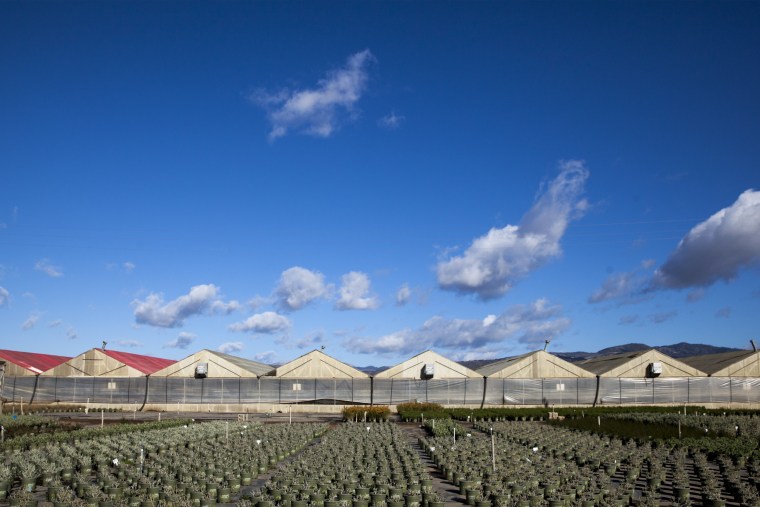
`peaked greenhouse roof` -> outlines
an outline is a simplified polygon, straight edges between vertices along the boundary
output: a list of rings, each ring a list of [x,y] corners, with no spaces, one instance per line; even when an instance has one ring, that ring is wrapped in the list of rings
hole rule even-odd
[[[36,374],[39,374],[64,362],[72,358],[69,357],[47,354],[43,354],[28,352],[16,351],[0,349],[0,358],[8,362],[30,371]]]
[[[104,354],[133,368],[139,371],[149,375],[176,362],[175,360],[161,358],[119,351],[103,349],[96,349]]]

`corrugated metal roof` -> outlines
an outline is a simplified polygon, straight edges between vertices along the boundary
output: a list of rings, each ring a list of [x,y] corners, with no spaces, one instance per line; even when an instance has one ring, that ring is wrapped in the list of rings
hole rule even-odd
[[[0,357],[9,363],[13,363],[34,373],[38,374],[43,372],[67,361],[72,358],[69,357],[46,354],[6,350],[0,350]]]
[[[683,362],[710,375],[711,375],[757,353],[757,351],[747,350],[729,352],[688,357],[679,359]]]
[[[112,358],[148,375],[177,362],[174,360],[154,357],[112,350],[96,349]]]

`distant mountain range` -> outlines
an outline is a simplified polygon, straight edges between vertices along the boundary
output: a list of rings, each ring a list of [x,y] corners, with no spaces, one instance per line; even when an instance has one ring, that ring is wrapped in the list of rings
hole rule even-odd
[[[594,357],[627,353],[653,348],[673,358],[679,358],[735,351],[742,349],[681,342],[676,344],[652,347],[641,343],[632,343],[605,348],[595,352],[557,352],[549,351],[554,355],[570,362],[577,362]],[[492,359],[460,361],[463,366],[476,370],[484,366],[506,358]],[[366,366],[357,368],[371,376],[390,367],[388,366]]]

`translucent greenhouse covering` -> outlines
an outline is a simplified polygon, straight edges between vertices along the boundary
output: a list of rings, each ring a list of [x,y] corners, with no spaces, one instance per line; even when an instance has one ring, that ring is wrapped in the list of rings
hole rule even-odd
[[[96,377],[6,376],[0,394],[4,400],[43,403],[57,402],[66,403],[149,404],[161,405],[184,404],[371,404],[394,405],[406,402],[433,402],[449,406],[592,405],[612,405],[704,403],[760,403],[760,378],[738,377],[690,377],[646,379],[640,378],[565,378],[519,379],[514,378],[407,379],[367,378],[303,379],[270,377],[252,378]]]

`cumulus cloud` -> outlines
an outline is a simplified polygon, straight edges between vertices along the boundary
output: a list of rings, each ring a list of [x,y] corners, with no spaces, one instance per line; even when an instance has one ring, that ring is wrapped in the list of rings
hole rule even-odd
[[[208,314],[220,312],[228,313],[240,305],[234,301],[224,304],[219,295],[219,288],[212,284],[192,286],[189,293],[167,303],[165,302],[162,294],[151,293],[143,301],[136,299],[131,303],[134,309],[135,320],[139,324],[147,324],[152,326],[169,328],[182,326],[186,318],[195,315]]]
[[[116,343],[120,346],[130,348],[136,348],[140,346],[141,346],[141,342],[140,342],[136,340],[120,340]]]
[[[321,273],[296,266],[288,269],[282,272],[275,294],[280,307],[288,311],[299,310],[314,300],[327,297],[330,288],[325,283],[324,277]]]
[[[21,326],[22,330],[28,330],[34,328],[37,323],[39,319],[39,314],[33,313],[28,316],[28,317],[22,324]]]
[[[396,294],[396,306],[402,306],[406,305],[410,298],[412,293],[410,288],[408,284],[404,283],[398,290]]]
[[[10,294],[8,290],[1,286],[0,287],[0,307],[2,307],[6,305],[10,302]]]
[[[379,306],[379,302],[376,296],[370,294],[370,287],[371,283],[369,277],[365,273],[359,272],[349,272],[341,277],[341,286],[339,290],[339,297],[335,304],[336,309],[341,310],[368,310],[375,309]]]
[[[35,264],[35,270],[39,271],[51,277],[55,278],[62,277],[63,273],[60,267],[53,266],[48,259],[40,259]]]
[[[364,50],[350,56],[343,68],[328,72],[327,76],[319,81],[316,87],[297,90],[283,89],[274,93],[258,90],[251,95],[250,99],[264,109],[267,113],[271,128],[268,136],[270,141],[285,136],[289,131],[294,130],[316,137],[327,138],[347,119],[357,115],[355,107],[365,90],[368,79],[367,66],[375,59],[369,50]]]
[[[383,128],[390,130],[394,130],[400,127],[404,120],[405,120],[405,116],[396,114],[395,111],[391,111],[388,115],[381,117],[378,121],[378,125]]]
[[[241,309],[242,305],[238,301],[234,300],[227,302],[220,300],[216,300],[212,302],[211,307],[213,313],[218,313],[229,314]]]
[[[242,351],[244,348],[244,344],[241,342],[226,342],[219,346],[217,350],[220,352],[227,354],[230,354]]]
[[[747,190],[730,206],[719,211],[703,222],[693,227],[681,241],[662,266],[656,271],[650,289],[678,289],[709,286],[720,280],[728,282],[736,278],[741,270],[760,264],[760,191]]]
[[[254,315],[242,322],[235,323],[229,326],[228,329],[235,332],[249,332],[256,333],[271,334],[288,329],[291,325],[290,321],[285,317],[275,312],[269,311]]]
[[[560,242],[570,222],[579,218],[584,214],[589,204],[582,196],[589,173],[582,161],[566,161],[560,163],[560,174],[541,189],[532,207],[523,217],[519,225],[508,225],[502,228],[493,228],[485,235],[475,239],[463,254],[437,263],[437,279],[440,288],[466,294],[474,294],[483,300],[496,298],[503,295],[521,278],[562,254]]]
[[[484,354],[497,347],[502,349],[511,345],[524,344],[532,346],[544,343],[544,340],[559,335],[569,327],[571,321],[563,316],[560,305],[553,305],[544,299],[539,299],[529,305],[518,305],[510,308],[498,316],[490,315],[482,319],[447,319],[436,315],[428,320],[419,329],[405,329],[377,338],[352,337],[345,342],[346,349],[354,353],[391,355],[416,353],[431,348],[450,350],[460,354],[466,352]]]
[[[185,332],[180,332],[178,336],[173,340],[165,344],[163,348],[167,348],[186,349],[195,341],[196,335],[191,333]]]

